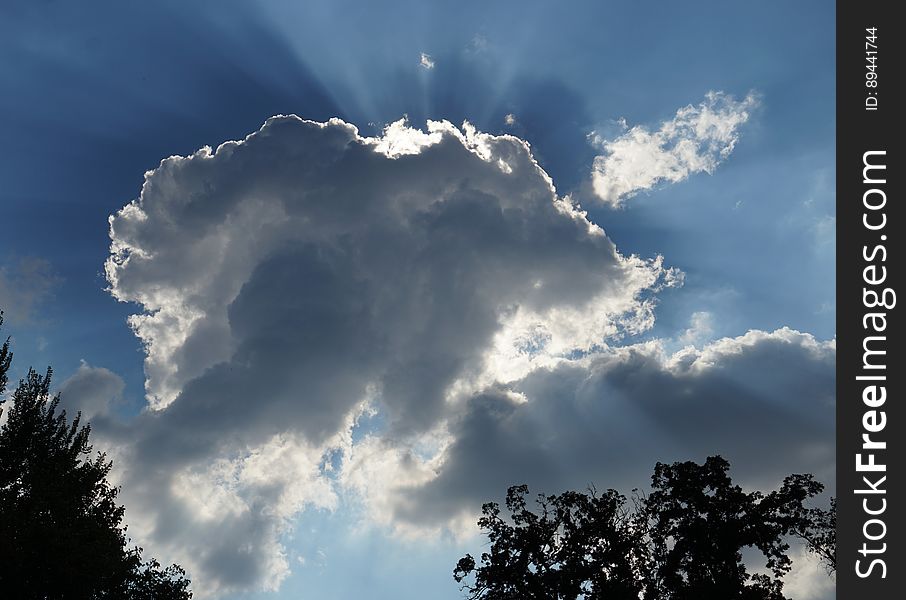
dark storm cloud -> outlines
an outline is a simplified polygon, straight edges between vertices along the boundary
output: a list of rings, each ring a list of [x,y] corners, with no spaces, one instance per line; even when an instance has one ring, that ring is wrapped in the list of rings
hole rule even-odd
[[[395,489],[397,519],[427,526],[465,514],[473,515],[483,501],[501,498],[507,486],[527,482],[534,491],[553,493],[594,484],[599,488],[614,487],[625,492],[645,485],[652,468],[657,461],[699,460],[719,453],[730,459],[735,475],[744,485],[773,486],[789,472],[810,472],[832,487],[834,482],[835,347],[833,342],[816,342],[811,336],[787,329],[769,333],[753,331],[739,338],[719,340],[701,351],[688,349],[666,357],[656,343],[605,352],[584,363],[567,363],[552,369],[540,369],[509,387],[523,394],[527,402],[498,391],[475,395],[451,427],[452,444],[445,451],[435,478],[421,485]]]

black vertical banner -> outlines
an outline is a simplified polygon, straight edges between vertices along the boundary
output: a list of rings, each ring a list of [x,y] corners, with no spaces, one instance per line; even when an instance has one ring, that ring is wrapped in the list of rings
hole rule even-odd
[[[837,484],[838,508],[837,565],[838,598],[884,600],[904,597],[906,586],[904,515],[906,508],[906,425],[906,364],[898,360],[898,349],[904,342],[903,314],[906,297],[902,284],[906,267],[902,253],[902,238],[906,233],[903,210],[904,150],[902,117],[906,102],[903,92],[904,25],[895,15],[897,3],[842,0],[837,5],[837,393]]]

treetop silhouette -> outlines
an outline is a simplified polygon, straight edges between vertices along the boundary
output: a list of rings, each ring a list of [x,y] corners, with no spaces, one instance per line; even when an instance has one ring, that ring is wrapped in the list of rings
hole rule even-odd
[[[140,548],[130,547],[123,521],[124,507],[116,502],[118,490],[106,481],[112,465],[101,452],[91,457],[90,425],[81,425],[81,413],[69,420],[65,410],[59,410],[60,397],[50,395],[52,371],[49,367],[44,376],[30,369],[7,401],[0,398],[0,410],[7,409],[6,420],[0,428],[0,590],[4,597],[27,599],[88,599],[181,600],[192,598],[184,571],[176,564],[163,569],[155,559],[143,563]],[[5,393],[12,356],[8,338],[0,348],[0,395]]]
[[[691,461],[656,465],[649,495],[636,492],[631,501],[614,490],[577,492],[537,496],[538,511],[528,509],[526,485],[510,487],[506,497],[507,518],[502,517],[498,503],[485,503],[478,523],[491,544],[478,561],[468,554],[459,561],[453,574],[470,600],[624,600],[783,600],[783,577],[791,570],[788,539],[798,537],[825,563],[830,574],[834,569],[835,513],[833,501],[829,510],[805,506],[824,489],[811,475],[789,475],[778,489],[769,493],[747,492],[731,481],[728,462],[720,456],[711,456],[702,465]],[[749,573],[741,551],[748,548],[758,549],[764,560],[764,572]]]

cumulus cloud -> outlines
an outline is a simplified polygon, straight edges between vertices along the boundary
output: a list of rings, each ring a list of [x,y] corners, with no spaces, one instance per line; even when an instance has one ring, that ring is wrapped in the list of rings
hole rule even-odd
[[[379,504],[373,512],[403,531],[447,529],[455,531],[474,520],[475,508],[488,499],[501,498],[508,484],[528,483],[536,491],[552,492],[585,488],[588,484],[625,490],[645,486],[656,461],[700,460],[719,453],[731,460],[736,478],[751,487],[775,487],[786,473],[810,472],[833,487],[835,458],[834,433],[835,343],[817,341],[810,335],[784,328],[773,332],[752,331],[740,337],[717,340],[699,350],[689,346],[674,354],[665,353],[662,342],[649,342],[605,350],[579,360],[565,360],[552,367],[537,369],[522,379],[469,396],[442,435],[437,436],[441,449],[435,452],[417,452],[410,448],[396,448],[394,454],[373,454],[373,440],[350,459],[351,483],[364,489],[363,496]],[[356,478],[355,472],[371,471],[370,479]]]
[[[0,310],[4,311],[6,318],[12,322],[27,322],[33,318],[35,308],[49,296],[60,280],[46,260],[34,257],[26,257],[11,265],[0,265]]]
[[[709,92],[702,103],[680,108],[672,120],[664,122],[654,132],[641,125],[628,128],[623,121],[624,133],[613,139],[603,139],[593,134],[590,139],[605,152],[593,160],[592,183],[595,194],[601,201],[616,207],[639,192],[649,190],[662,183],[677,183],[698,172],[712,173],[720,163],[730,155],[739,139],[741,126],[749,120],[752,111],[758,104],[758,98],[752,93],[740,100],[721,92]]]
[[[430,122],[424,132],[397,121],[375,138],[361,137],[355,127],[336,119],[322,124],[280,115],[243,140],[167,159],[147,174],[140,196],[110,218],[111,255],[105,267],[112,295],[143,307],[129,322],[144,345],[148,410],[128,426],[109,426],[104,434],[115,448],[133,532],[152,550],[184,562],[204,593],[278,585],[290,567],[280,539],[291,529],[292,517],[306,506],[332,507],[340,486],[357,489],[350,461],[341,473],[332,473],[339,456],[399,462],[400,449],[412,448],[410,464],[439,452],[445,435],[457,435],[474,403],[462,400],[568,357],[592,353],[609,342],[651,327],[656,291],[681,282],[681,274],[664,266],[663,260],[621,255],[603,231],[557,191],[524,142],[512,136],[493,136],[445,122]],[[380,438],[352,443],[356,421],[377,410],[382,420]],[[427,483],[431,473],[418,466],[401,482]]]
[[[549,493],[596,483],[623,489],[645,484],[654,463],[723,453],[747,486],[770,486],[788,472],[811,472],[833,482],[834,344],[786,328],[712,341],[710,314],[697,312],[676,339],[627,344],[627,337],[652,327],[657,291],[682,284],[682,273],[664,266],[664,259],[621,255],[602,229],[557,190],[522,140],[431,121],[423,132],[399,120],[371,139],[340,120],[318,123],[281,115],[243,140],[167,159],[147,174],[140,196],[110,218],[111,254],[105,268],[112,295],[142,307],[129,321],[144,345],[148,410],[128,424],[102,417],[96,434],[112,451],[132,533],[151,553],[188,566],[200,597],[253,588],[276,589],[293,564],[283,542],[306,507],[333,510],[344,496],[359,498],[366,523],[413,535],[471,530],[480,504],[522,481]],[[115,398],[123,388],[114,374],[85,365],[63,387],[73,403],[104,417],[107,401],[91,406],[88,397]],[[705,132],[718,127],[702,116]],[[690,345],[671,354],[676,342]]]
[[[295,516],[304,508],[335,509],[338,497],[331,480],[325,476],[325,448],[343,447],[343,440],[333,439],[323,446],[313,445],[299,435],[284,433],[254,445],[226,441],[211,455],[182,461],[164,460],[156,463],[140,445],[130,446],[128,439],[105,438],[116,449],[113,454],[116,480],[123,484],[122,499],[126,506],[130,534],[154,555],[184,565],[191,573],[196,596],[203,598],[249,589],[276,590],[290,571],[289,555],[283,545],[284,538],[292,533]],[[119,435],[141,435],[141,430],[155,427],[146,421],[139,427],[126,427]]]
[[[82,422],[89,422],[96,416],[105,416],[113,404],[121,400],[125,384],[121,377],[106,368],[92,367],[83,360],[80,367],[60,385],[61,405],[70,414],[77,412],[82,412]]]

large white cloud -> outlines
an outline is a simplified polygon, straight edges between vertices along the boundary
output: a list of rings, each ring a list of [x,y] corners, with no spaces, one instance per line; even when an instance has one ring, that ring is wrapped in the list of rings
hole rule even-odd
[[[140,197],[111,218],[111,254],[106,270],[113,295],[142,305],[130,322],[145,345],[148,410],[130,423],[119,423],[100,407],[94,407],[95,432],[112,451],[133,536],[155,555],[187,565],[201,596],[253,588],[276,589],[292,564],[283,543],[306,506],[332,510],[346,497],[359,499],[366,522],[407,534],[469,530],[481,503],[524,481],[547,493],[594,484],[623,488],[644,484],[654,463],[724,453],[747,485],[769,486],[791,471],[809,471],[832,484],[835,345],[792,330],[751,333],[669,353],[668,345],[708,339],[706,312],[674,340],[627,343],[625,336],[644,332],[653,325],[655,293],[683,279],[660,258],[622,257],[602,230],[557,191],[522,140],[432,121],[424,132],[399,121],[370,139],[342,120],[319,123],[277,116],[244,140],[165,160],[147,175]],[[120,390],[111,373],[85,366],[65,385],[77,404],[81,389]]]
[[[599,199],[613,206],[619,206],[629,198],[641,191],[649,190],[662,183],[675,183],[684,180],[692,174],[702,172],[711,173],[733,150],[739,138],[741,126],[749,120],[751,112],[758,104],[758,98],[752,93],[740,101],[722,92],[708,92],[704,101],[695,106],[690,104],[679,109],[673,119],[663,122],[655,132],[641,126],[634,126],[614,139],[602,139],[592,135],[592,139],[605,153],[595,158],[592,171],[592,181],[594,192]]]
[[[376,138],[361,137],[353,126],[335,119],[321,124],[281,115],[244,140],[203,149],[188,157],[170,157],[147,174],[140,197],[110,218],[111,254],[105,269],[113,296],[143,308],[129,321],[146,347],[146,388],[150,410],[127,426],[105,421],[102,433],[115,446],[133,533],[151,549],[184,562],[204,593],[277,585],[289,570],[281,539],[290,530],[293,515],[306,506],[333,507],[338,483],[355,489],[348,469],[337,479],[330,474],[337,453],[360,456],[371,446],[373,459],[395,459],[400,448],[440,449],[443,435],[457,435],[472,395],[568,357],[586,354],[623,335],[646,330],[653,321],[653,293],[681,280],[662,260],[621,256],[602,230],[557,193],[523,141],[510,136],[492,136],[444,122],[430,122],[424,133],[397,121]],[[382,443],[352,443],[354,420],[368,410],[380,411]]]

